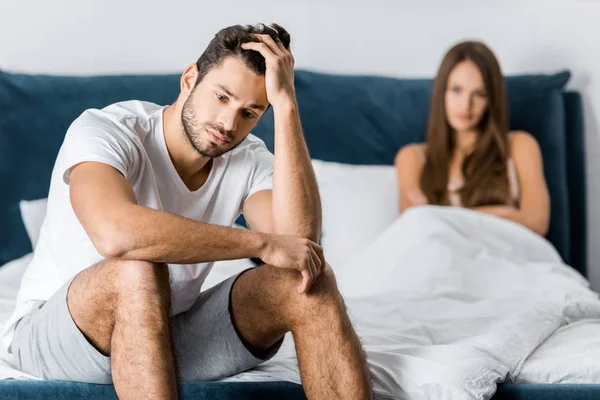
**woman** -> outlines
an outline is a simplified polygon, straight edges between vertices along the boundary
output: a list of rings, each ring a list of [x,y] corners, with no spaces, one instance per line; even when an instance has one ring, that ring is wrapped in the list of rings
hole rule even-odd
[[[499,64],[491,50],[480,42],[469,41],[460,43],[451,48],[443,59],[433,85],[426,143],[407,145],[398,152],[395,161],[400,190],[400,213],[412,206],[427,204],[460,206],[496,215],[524,225],[542,236],[547,233],[549,222],[549,195],[544,176],[540,149],[535,139],[528,133],[521,131],[508,131],[508,114],[504,83]]]

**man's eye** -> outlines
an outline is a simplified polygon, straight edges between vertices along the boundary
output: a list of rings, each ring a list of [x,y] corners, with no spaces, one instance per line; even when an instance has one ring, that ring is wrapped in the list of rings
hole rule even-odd
[[[247,118],[252,119],[250,118],[255,118],[254,114],[250,113],[249,111],[245,110],[244,112],[243,110],[243,115]]]
[[[225,102],[226,100],[225,96],[222,95],[218,93],[215,94],[215,95],[218,100]]]

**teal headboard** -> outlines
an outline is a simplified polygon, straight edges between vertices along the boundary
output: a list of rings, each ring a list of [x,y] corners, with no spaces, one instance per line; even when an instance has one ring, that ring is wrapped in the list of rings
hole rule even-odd
[[[117,101],[136,99],[168,104],[175,100],[179,89],[179,75],[73,77],[15,74],[0,71],[0,183],[3,195],[0,199],[0,265],[32,251],[17,208],[19,200],[46,197],[54,160],[69,124],[86,108],[100,108]],[[297,70],[296,85],[302,120],[311,156],[318,159],[357,164],[392,164],[396,151],[405,144],[424,140],[431,84],[429,79],[397,79],[384,77],[331,75]],[[547,236],[566,261],[582,272],[586,272],[585,152],[581,98],[577,93],[562,91],[571,74],[563,72],[553,75],[508,76],[506,82],[510,108],[510,128],[530,131],[537,139],[543,151],[544,167],[552,202],[550,231]],[[269,112],[260,122],[253,133],[263,138],[269,147],[273,149],[272,116]]]

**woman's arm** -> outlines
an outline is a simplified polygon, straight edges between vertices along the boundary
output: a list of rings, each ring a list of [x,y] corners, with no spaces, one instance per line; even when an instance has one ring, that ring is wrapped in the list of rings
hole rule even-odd
[[[427,198],[423,194],[420,188],[420,177],[424,162],[423,151],[421,145],[414,144],[404,146],[400,149],[395,158],[395,164],[398,183],[400,203],[399,206],[400,213],[413,206],[428,204]]]
[[[547,233],[550,219],[550,200],[547,186],[544,175],[542,157],[538,143],[531,135],[525,132],[517,132],[512,134],[510,139],[512,157],[517,173],[520,190],[519,209],[508,206],[487,206],[475,208],[476,210],[496,215],[521,224],[543,236]]]

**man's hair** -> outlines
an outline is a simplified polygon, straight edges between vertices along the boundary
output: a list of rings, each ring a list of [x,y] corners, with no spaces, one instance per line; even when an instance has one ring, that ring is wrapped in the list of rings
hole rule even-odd
[[[275,42],[279,41],[287,49],[289,49],[290,39],[290,35],[284,28],[277,24],[273,24],[269,27],[264,24],[258,24],[256,25],[236,25],[225,28],[219,31],[211,41],[196,63],[199,72],[195,85],[197,86],[203,78],[212,68],[221,64],[226,57],[235,56],[239,57],[252,71],[259,75],[264,75],[266,69],[264,57],[258,52],[253,50],[244,50],[241,45],[247,42],[257,42],[261,41],[254,36],[256,34],[268,34]]]

